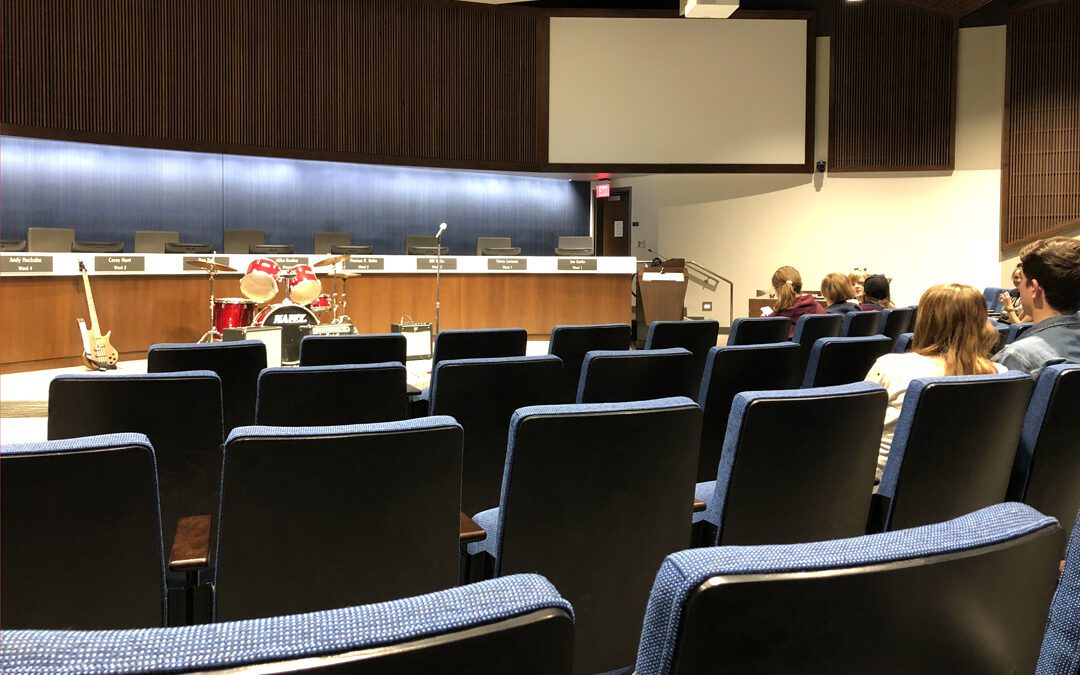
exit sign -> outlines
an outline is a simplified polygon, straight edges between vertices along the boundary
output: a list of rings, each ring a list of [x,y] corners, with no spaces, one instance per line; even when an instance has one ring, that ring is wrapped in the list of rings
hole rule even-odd
[[[611,186],[609,182],[604,182],[596,184],[596,198],[606,198],[610,196]]]

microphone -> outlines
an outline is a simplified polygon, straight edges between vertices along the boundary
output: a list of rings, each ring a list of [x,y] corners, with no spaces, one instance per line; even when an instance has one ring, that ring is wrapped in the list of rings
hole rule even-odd
[[[441,239],[441,237],[442,233],[446,230],[447,226],[445,222],[440,224],[437,234],[435,235],[436,239]]]

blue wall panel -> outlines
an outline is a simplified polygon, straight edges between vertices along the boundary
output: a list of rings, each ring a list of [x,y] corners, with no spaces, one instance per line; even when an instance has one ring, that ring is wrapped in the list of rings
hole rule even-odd
[[[221,250],[224,228],[263,229],[270,243],[292,243],[298,252],[310,252],[316,231],[350,232],[354,243],[371,243],[378,254],[403,254],[405,234],[433,235],[442,221],[450,225],[443,238],[453,254],[474,254],[476,236],[510,236],[526,255],[551,255],[560,235],[588,235],[589,223],[589,183],[525,176],[170,151],[6,137],[0,139],[0,224],[3,238],[24,238],[28,226],[73,227],[79,240],[124,240],[131,251],[135,229],[179,230],[183,241],[210,242]]]

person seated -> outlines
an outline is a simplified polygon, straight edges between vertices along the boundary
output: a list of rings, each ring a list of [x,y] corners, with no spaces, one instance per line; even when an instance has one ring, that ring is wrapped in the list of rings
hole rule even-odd
[[[835,314],[845,314],[850,312],[861,311],[861,307],[855,301],[855,292],[846,275],[838,273],[831,273],[824,278],[821,283],[821,293],[825,297],[827,305],[825,312]]]
[[[1013,290],[999,295],[999,301],[1002,307],[999,321],[1006,324],[1031,322],[1031,316],[1024,312],[1020,298],[1019,289],[1022,274],[1021,263],[1018,262],[1012,273]]]
[[[1046,366],[1061,363],[1080,363],[1080,241],[1062,236],[1035,241],[1022,249],[1019,291],[1023,312],[1031,317],[1034,325],[1013,342],[1000,350],[992,359],[1010,369],[1028,372],[1036,379]]]
[[[930,287],[920,299],[911,352],[885,354],[875,361],[865,379],[883,386],[887,391],[888,397],[875,480],[880,481],[887,459],[908,386],[913,379],[957,375],[989,374],[1008,370],[1003,366],[993,363],[989,357],[990,351],[997,343],[998,334],[986,317],[986,306],[981,291],[973,287],[959,284],[946,284]]]
[[[854,291],[853,299],[860,304],[864,303],[864,294],[865,292],[864,283],[868,277],[867,269],[855,269],[846,276]]]
[[[880,311],[886,308],[894,308],[895,306],[890,297],[890,281],[883,275],[874,274],[868,277],[863,284],[864,294],[861,304],[861,309],[869,311]]]
[[[795,324],[800,316],[807,314],[823,314],[825,311],[812,294],[802,294],[802,281],[800,272],[791,266],[784,266],[777,269],[772,278],[771,282],[776,295],[776,301],[772,308],[763,308],[762,313],[767,316],[772,315],[785,317],[790,320],[789,339],[793,335]]]

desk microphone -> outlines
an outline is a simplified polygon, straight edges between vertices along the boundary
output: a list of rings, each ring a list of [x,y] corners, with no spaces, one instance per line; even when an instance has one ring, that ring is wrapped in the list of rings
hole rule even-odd
[[[447,224],[445,222],[440,224],[437,234],[435,236],[436,239],[440,239],[442,234],[446,229],[447,228]]]

